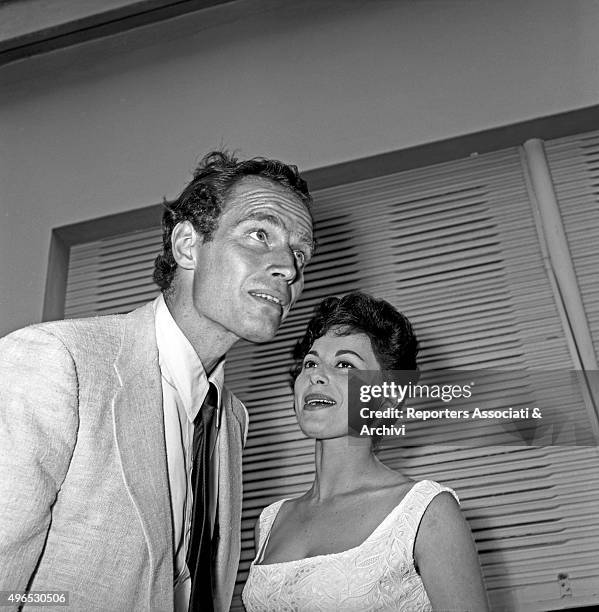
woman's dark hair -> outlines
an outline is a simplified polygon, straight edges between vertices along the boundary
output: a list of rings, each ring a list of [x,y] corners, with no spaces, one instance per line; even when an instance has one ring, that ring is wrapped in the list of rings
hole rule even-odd
[[[190,221],[195,229],[203,236],[205,241],[210,241],[217,227],[228,193],[239,180],[248,176],[254,176],[270,180],[290,191],[304,203],[309,211],[312,201],[306,182],[301,177],[296,166],[285,164],[279,161],[259,157],[243,161],[224,151],[215,151],[206,155],[199,163],[190,182],[174,202],[164,202],[162,225],[163,252],[156,257],[153,278],[162,291],[167,291],[171,286],[177,267],[172,251],[171,238],[174,227],[181,221]]]
[[[355,291],[340,297],[330,297],[323,300],[316,308],[303,337],[296,345],[294,351],[295,367],[292,375],[294,381],[301,370],[303,360],[315,341],[333,328],[338,335],[348,335],[352,333],[365,333],[370,339],[373,352],[383,370],[417,370],[417,362],[418,342],[410,322],[407,317],[399,312],[388,302],[361,292]]]
[[[414,371],[414,375],[409,378],[415,383],[419,377],[417,364],[418,342],[409,319],[397,310],[387,301],[356,291],[339,298],[335,297],[325,298],[316,308],[303,337],[296,345],[294,351],[295,366],[292,372],[293,382],[301,371],[304,358],[316,340],[332,330],[339,335],[349,335],[353,333],[364,333],[369,337],[374,354],[382,370],[387,371]],[[394,424],[395,419],[382,418],[371,420],[370,425],[374,427]],[[381,435],[370,436],[375,449],[380,444]],[[405,385],[405,380],[402,374],[397,382]]]

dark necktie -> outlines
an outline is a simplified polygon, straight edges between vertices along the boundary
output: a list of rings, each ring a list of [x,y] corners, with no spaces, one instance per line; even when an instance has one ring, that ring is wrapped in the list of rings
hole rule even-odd
[[[211,532],[209,491],[210,472],[209,468],[211,443],[210,439],[212,419],[217,406],[217,391],[213,384],[210,383],[208,392],[194,423],[192,480],[193,498],[191,525],[191,532],[187,554],[187,563],[191,578],[191,592],[189,608],[189,612],[213,612],[212,576],[212,536]]]

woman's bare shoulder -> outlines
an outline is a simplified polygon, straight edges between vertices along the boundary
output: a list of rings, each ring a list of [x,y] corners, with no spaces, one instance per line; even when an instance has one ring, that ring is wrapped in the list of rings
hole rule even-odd
[[[475,544],[469,527],[455,498],[447,491],[443,491],[433,497],[425,510],[416,539],[414,553],[414,560],[434,608],[474,609],[483,611],[489,609]]]

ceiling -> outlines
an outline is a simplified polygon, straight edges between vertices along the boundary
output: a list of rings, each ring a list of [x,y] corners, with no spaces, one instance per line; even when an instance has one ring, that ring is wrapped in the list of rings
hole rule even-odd
[[[229,3],[233,0],[0,0],[0,65],[76,44],[103,37],[222,4]]]

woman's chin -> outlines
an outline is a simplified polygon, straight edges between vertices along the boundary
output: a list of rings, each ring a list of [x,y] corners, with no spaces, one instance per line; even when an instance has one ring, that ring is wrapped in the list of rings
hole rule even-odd
[[[348,439],[351,437],[347,431],[334,431],[336,432],[317,430],[302,430],[305,436],[314,440],[323,442],[327,441],[343,439]]]

